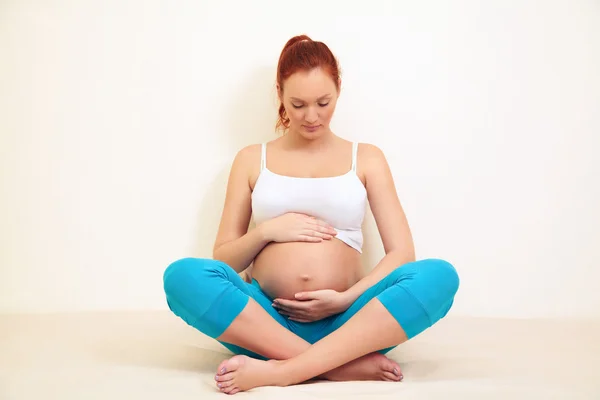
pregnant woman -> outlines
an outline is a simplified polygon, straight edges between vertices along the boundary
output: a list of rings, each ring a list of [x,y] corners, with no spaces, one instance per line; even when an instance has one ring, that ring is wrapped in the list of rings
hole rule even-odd
[[[273,141],[244,148],[236,155],[231,168],[224,207],[212,259],[186,258],[173,262],[164,272],[164,287],[168,304],[173,313],[201,332],[219,341],[236,355],[220,364],[214,377],[218,390],[231,394],[261,386],[282,386],[300,383],[312,379],[401,381],[403,376],[398,364],[385,356],[386,352],[429,328],[448,313],[459,285],[459,279],[452,265],[440,259],[415,260],[412,236],[383,152],[372,144],[348,142],[331,131],[330,124],[340,92],[340,76],[337,60],[326,45],[303,35],[289,39],[280,56],[277,73],[277,89],[280,101],[278,126],[285,133]],[[361,266],[362,224],[368,200],[385,249],[385,257],[366,274]],[[251,217],[256,226],[249,230]]]

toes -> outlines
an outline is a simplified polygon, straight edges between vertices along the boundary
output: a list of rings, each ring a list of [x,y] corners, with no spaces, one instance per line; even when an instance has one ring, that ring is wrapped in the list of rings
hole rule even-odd
[[[224,361],[220,363],[220,364],[217,368],[217,375],[221,375],[221,374],[225,373],[226,365],[228,360],[224,360]]]
[[[391,359],[387,359],[387,361],[382,368],[384,377],[391,380],[396,381],[400,381],[403,379],[403,375],[399,365]]]
[[[243,357],[246,357],[244,356],[240,356],[239,355],[231,358],[222,362],[219,366],[217,370],[217,375],[222,375],[227,373],[228,372],[232,372],[238,369],[240,365],[243,361]]]
[[[234,378],[234,374],[230,372],[229,372],[222,375],[216,375],[215,377],[215,381],[219,382],[223,382],[232,380]]]
[[[399,367],[395,367],[392,372],[397,378],[399,381],[403,380],[403,374]]]
[[[233,385],[219,389],[222,390],[220,391],[226,394],[234,394],[238,392],[239,392],[239,388],[237,386]]]
[[[224,382],[217,382],[216,384],[218,388],[222,390],[227,389],[232,389],[230,388],[234,385],[234,381],[232,380]]]
[[[388,380],[398,382],[402,381],[404,377],[403,376],[402,374],[398,375],[395,374],[395,373],[387,371],[383,371],[382,375],[385,380]]]
[[[383,380],[388,381],[395,382],[399,381],[399,377],[393,374],[392,372],[384,371],[383,374]]]
[[[228,392],[226,392],[227,394],[232,395],[238,393],[240,391],[239,388],[235,387],[237,388],[235,388],[232,390]]]
[[[402,372],[400,367],[397,363],[390,359],[388,359],[384,366],[383,370],[387,372],[389,372],[397,376],[398,377],[402,377]]]

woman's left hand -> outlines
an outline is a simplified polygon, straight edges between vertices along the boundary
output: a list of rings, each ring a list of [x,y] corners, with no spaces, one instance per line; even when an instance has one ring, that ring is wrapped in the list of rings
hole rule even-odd
[[[290,320],[301,322],[311,322],[323,319],[342,312],[348,308],[350,304],[346,295],[330,289],[307,292],[302,292],[295,295],[295,300],[279,299],[274,299],[272,306],[281,314],[285,316]]]

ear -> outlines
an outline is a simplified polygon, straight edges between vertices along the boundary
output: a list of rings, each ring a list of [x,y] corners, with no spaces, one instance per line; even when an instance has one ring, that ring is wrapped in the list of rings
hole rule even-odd
[[[341,78],[338,78],[338,88],[339,86],[338,93],[338,98],[341,94],[342,88],[342,82]]]
[[[283,102],[282,96],[281,89],[280,85],[277,82],[276,87],[278,99],[282,102]]]

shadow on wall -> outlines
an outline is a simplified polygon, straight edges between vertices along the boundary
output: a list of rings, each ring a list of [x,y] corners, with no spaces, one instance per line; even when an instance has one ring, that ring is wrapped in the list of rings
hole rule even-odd
[[[212,258],[212,250],[218,229],[225,198],[228,178],[232,162],[237,152],[246,146],[271,140],[276,139],[275,125],[277,114],[277,101],[275,85],[276,69],[275,66],[256,69],[248,74],[229,96],[233,100],[226,114],[228,118],[223,121],[223,131],[219,133],[220,141],[227,149],[228,160],[223,160],[225,165],[213,178],[209,186],[205,188],[205,194],[204,198],[199,206],[197,234],[193,248],[194,252],[200,257]]]

